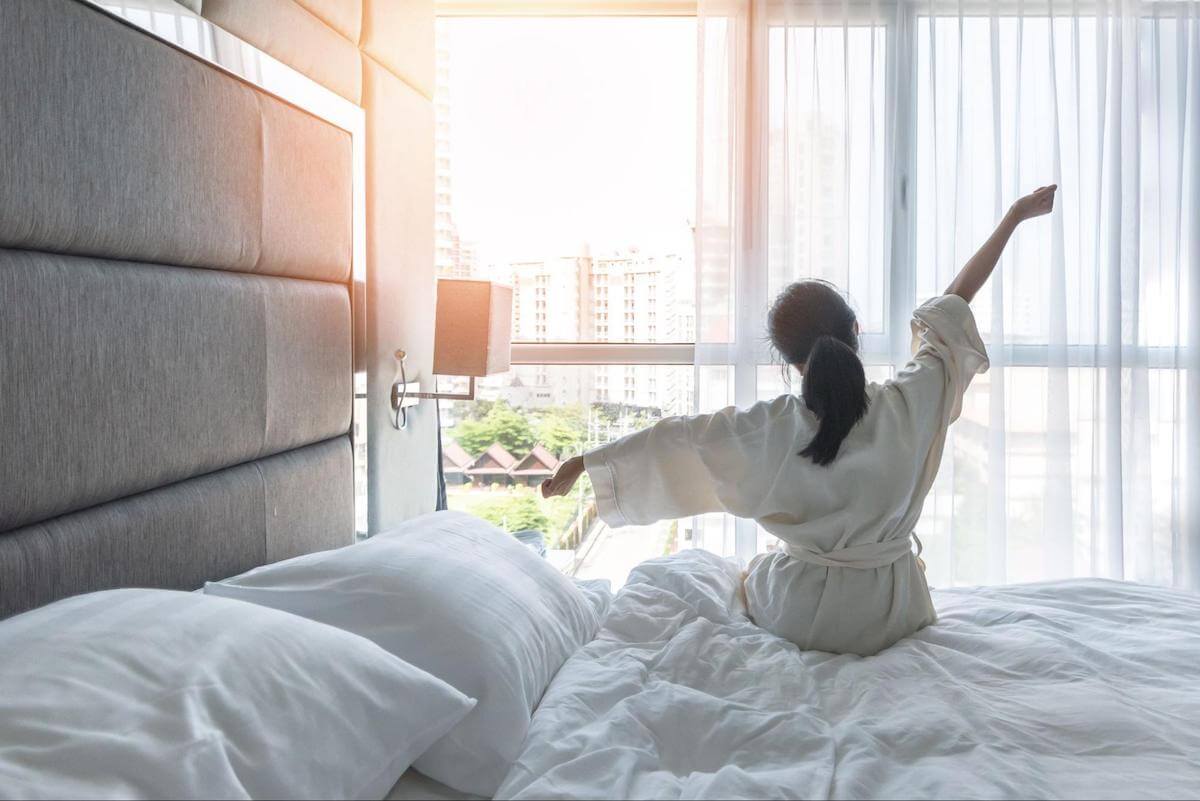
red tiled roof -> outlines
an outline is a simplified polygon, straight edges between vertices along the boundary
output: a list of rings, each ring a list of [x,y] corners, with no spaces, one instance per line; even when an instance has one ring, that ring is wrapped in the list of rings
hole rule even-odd
[[[456,442],[452,438],[443,442],[442,452],[443,456],[443,469],[452,472],[465,470],[473,461],[469,454]]]
[[[558,459],[540,444],[535,444],[532,450],[515,465],[511,468],[510,473],[514,475],[528,476],[533,475],[552,475],[557,468],[559,463]]]
[[[464,472],[468,475],[507,475],[510,470],[517,460],[500,443],[493,443],[485,452],[472,462]]]

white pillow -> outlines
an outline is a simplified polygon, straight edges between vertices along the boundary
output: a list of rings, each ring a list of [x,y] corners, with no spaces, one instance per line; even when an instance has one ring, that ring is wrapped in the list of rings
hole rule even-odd
[[[457,790],[492,797],[520,750],[533,710],[562,663],[595,634],[599,624],[594,607],[575,585],[530,549],[505,532],[465,513],[441,512],[411,520],[399,528],[356,545],[297,558],[259,568],[234,579],[206,585],[206,592],[268,605],[353,631],[442,679],[479,701],[474,711],[413,764],[418,771]]]
[[[0,622],[0,798],[382,798],[414,759],[469,712],[475,702],[441,681],[352,634],[273,610],[200,594],[127,588],[78,596]]]

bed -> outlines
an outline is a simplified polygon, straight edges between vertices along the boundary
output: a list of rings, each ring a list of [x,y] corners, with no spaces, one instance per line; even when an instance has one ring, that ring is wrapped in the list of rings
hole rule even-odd
[[[1195,797],[1200,784],[1200,597],[1164,589],[1106,580],[1078,580],[1002,587],[935,590],[940,621],[872,659],[800,651],[749,622],[739,598],[737,565],[699,550],[642,563],[621,590],[599,635],[564,664],[542,700],[519,758],[497,794],[498,798],[1092,798]]]

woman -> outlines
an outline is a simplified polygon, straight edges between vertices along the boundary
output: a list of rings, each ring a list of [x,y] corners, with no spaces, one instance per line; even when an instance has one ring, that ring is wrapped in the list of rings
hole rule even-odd
[[[748,611],[756,623],[806,649],[871,656],[937,619],[917,552],[912,551],[913,529],[939,465],[948,426],[957,418],[970,378],[988,368],[988,359],[968,304],[989,277],[1015,228],[1023,221],[1052,211],[1056,185],[1039,189],[1015,202],[990,238],[964,266],[944,294],[914,311],[914,358],[892,381],[868,385],[857,353],[859,328],[852,309],[830,284],[807,280],[785,288],[769,312],[768,328],[774,348],[802,375],[802,397],[788,394],[741,411],[731,407],[715,414],[665,419],[651,427],[563,463],[542,488],[546,497],[568,493],[585,468],[591,478],[601,518],[612,527],[719,511],[754,520],[782,541],[782,551],[757,555],[744,578]]]

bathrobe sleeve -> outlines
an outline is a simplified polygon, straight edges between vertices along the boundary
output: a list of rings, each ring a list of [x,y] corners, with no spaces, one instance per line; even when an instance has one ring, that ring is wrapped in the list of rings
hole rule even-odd
[[[713,512],[724,512],[751,518],[768,484],[760,479],[778,470],[778,456],[767,451],[788,452],[788,448],[767,448],[779,403],[764,402],[744,411],[731,407],[714,414],[666,418],[652,426],[585,454],[584,462],[596,496],[599,515],[609,526],[642,525],[657,521]]]
[[[917,524],[924,498],[932,486],[939,468],[949,426],[961,413],[963,397],[973,377],[989,368],[987,353],[968,303],[958,295],[945,295],[927,302],[915,310],[912,323],[914,357],[889,385],[889,389],[900,402],[892,406],[902,417],[912,444],[916,476],[910,505],[897,528],[908,530]]]
[[[934,427],[945,427],[958,418],[961,411],[963,397],[973,377],[988,370],[989,360],[969,304],[957,295],[949,294],[932,299],[915,310],[912,323],[913,343],[913,359],[896,377],[894,384],[905,396],[913,415],[922,423],[926,417]]]

